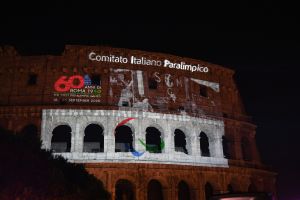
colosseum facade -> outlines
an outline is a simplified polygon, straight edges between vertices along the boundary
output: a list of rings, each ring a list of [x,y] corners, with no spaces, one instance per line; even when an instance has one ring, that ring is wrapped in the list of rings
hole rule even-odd
[[[165,54],[99,46],[85,46],[67,45],[62,55],[45,55],[21,56],[12,46],[5,46],[0,48],[0,75],[2,82],[0,89],[0,125],[18,134],[25,131],[35,131],[40,134],[43,148],[52,150],[54,155],[61,155],[71,162],[84,164],[89,173],[94,174],[112,195],[112,199],[165,199],[175,200],[218,199],[231,196],[254,196],[263,192],[276,199],[276,173],[261,163],[255,142],[256,127],[245,112],[234,78],[234,71],[222,66],[194,59]]]

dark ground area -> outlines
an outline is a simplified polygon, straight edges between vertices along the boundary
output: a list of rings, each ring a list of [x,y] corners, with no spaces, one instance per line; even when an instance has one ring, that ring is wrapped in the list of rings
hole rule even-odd
[[[110,194],[105,189],[100,181],[86,171],[83,165],[68,163],[64,158],[60,157],[54,158],[51,153],[51,152],[40,149],[40,142],[32,132],[26,132],[15,135],[3,129],[0,129],[0,160],[2,161],[0,167],[0,199],[2,200],[21,199],[19,200],[26,199],[34,200],[43,199],[56,200],[60,199],[81,200],[102,200],[109,199]]]

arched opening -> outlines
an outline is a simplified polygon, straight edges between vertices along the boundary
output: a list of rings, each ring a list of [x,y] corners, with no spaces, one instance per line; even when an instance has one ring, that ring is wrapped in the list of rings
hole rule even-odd
[[[148,127],[146,130],[146,150],[151,153],[160,153],[162,152],[163,142],[161,137],[161,133],[157,128],[153,127]]]
[[[128,152],[133,151],[133,134],[131,128],[125,125],[123,125],[118,127],[117,127],[115,131],[115,152]]]
[[[28,124],[30,125],[26,125],[21,131],[21,133],[25,138],[32,139],[37,138],[38,133],[38,129],[36,125],[32,124]]]
[[[241,146],[243,158],[246,161],[250,161],[252,160],[251,151],[250,153],[251,149],[250,149],[251,147],[249,141],[246,137],[243,137],[241,140]]]
[[[163,197],[163,191],[162,186],[160,182],[156,180],[152,180],[148,183],[147,196],[147,200],[161,200],[165,199]]]
[[[233,186],[230,184],[228,184],[227,189],[228,193],[233,193],[234,191]]]
[[[85,133],[84,138],[83,152],[103,152],[104,150],[104,143],[103,128],[100,126],[96,124],[90,124],[85,128],[84,133]]]
[[[257,190],[256,186],[252,183],[250,183],[250,185],[248,187],[248,191],[249,193],[253,193],[257,192]]]
[[[175,151],[178,152],[182,152],[186,154],[188,154],[188,151],[186,147],[186,137],[184,133],[180,129],[176,129],[175,132],[174,141],[175,139]]]
[[[51,149],[55,152],[70,152],[71,148],[71,127],[67,125],[60,125],[55,128],[54,129],[52,133],[51,145]]]
[[[213,195],[213,187],[212,186],[208,181],[205,185],[205,196],[206,200],[209,200]]]
[[[201,156],[209,157],[210,155],[209,144],[209,140],[207,136],[204,132],[201,132],[200,135],[200,144]]]
[[[183,181],[180,181],[178,185],[178,200],[190,200],[190,191],[189,187],[187,183]]]
[[[121,180],[118,180],[115,186],[115,200],[134,200],[135,198],[135,191],[134,186],[130,181],[123,179],[119,179]]]
[[[222,136],[222,140],[223,152],[224,158],[225,158],[229,159],[230,157],[230,153],[229,149],[230,145],[229,147],[230,143],[229,140],[224,136]]]

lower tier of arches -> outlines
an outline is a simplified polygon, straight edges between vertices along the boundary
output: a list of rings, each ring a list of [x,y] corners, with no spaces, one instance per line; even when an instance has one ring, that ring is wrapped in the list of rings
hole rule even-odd
[[[235,167],[225,168],[203,167],[176,165],[155,164],[113,163],[89,163],[84,165],[88,171],[102,181],[105,187],[111,194],[113,200],[133,199],[144,200],[162,200],[205,200],[221,194],[228,195],[233,194],[244,194],[248,193],[257,194],[266,193],[276,200],[275,177],[275,173],[258,169]]]

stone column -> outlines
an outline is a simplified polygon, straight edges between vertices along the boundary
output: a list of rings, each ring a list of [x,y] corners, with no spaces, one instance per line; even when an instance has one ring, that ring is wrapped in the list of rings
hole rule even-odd
[[[220,158],[224,158],[223,150],[222,141],[222,137],[221,137],[218,135],[216,135],[212,140],[211,152],[212,156],[211,154],[212,157]]]
[[[166,125],[164,126],[166,127],[161,127],[165,130],[164,135],[165,146],[165,150],[164,152],[168,154],[171,154],[175,152],[174,134],[174,132],[172,132],[171,127],[171,123],[173,123],[168,120]]]
[[[106,133],[106,137],[104,137],[104,152],[109,153],[115,153],[115,137],[114,133],[115,123],[115,117],[113,116],[108,116],[107,119],[107,125],[105,130],[107,131]]]
[[[69,123],[71,127],[71,148],[70,152],[72,152],[72,153],[76,151],[76,143],[77,139],[76,141],[77,137],[76,139],[77,133],[77,129],[76,131],[77,124],[76,126],[76,120],[75,123],[73,123]],[[75,128],[74,125],[74,124],[75,124]]]
[[[146,132],[143,126],[143,118],[141,117],[139,117],[143,114],[140,114],[138,118],[136,120],[137,127],[135,127],[135,135],[134,139],[135,145],[135,150],[139,152],[143,152],[147,150],[146,149],[141,143],[139,140],[140,138],[145,144],[146,142]]]
[[[199,156],[201,155],[200,148],[200,140],[196,129],[193,125],[191,132],[191,143],[192,155],[195,156]]]
[[[41,134],[42,148],[45,149],[50,150],[51,146],[51,139],[52,133],[50,128],[48,127],[51,127],[53,122],[54,121],[50,121],[52,120],[46,118],[46,114],[47,113],[43,112],[43,120],[41,130]],[[45,122],[48,121],[48,124]],[[48,131],[49,129],[49,133]]]
[[[79,153],[83,152],[83,145],[84,133],[80,133],[81,124],[79,123],[78,123],[79,120],[80,122],[80,118],[78,121],[77,119],[77,124],[76,122],[74,133],[75,142],[74,145],[75,145],[74,148],[74,152],[81,152]]]

